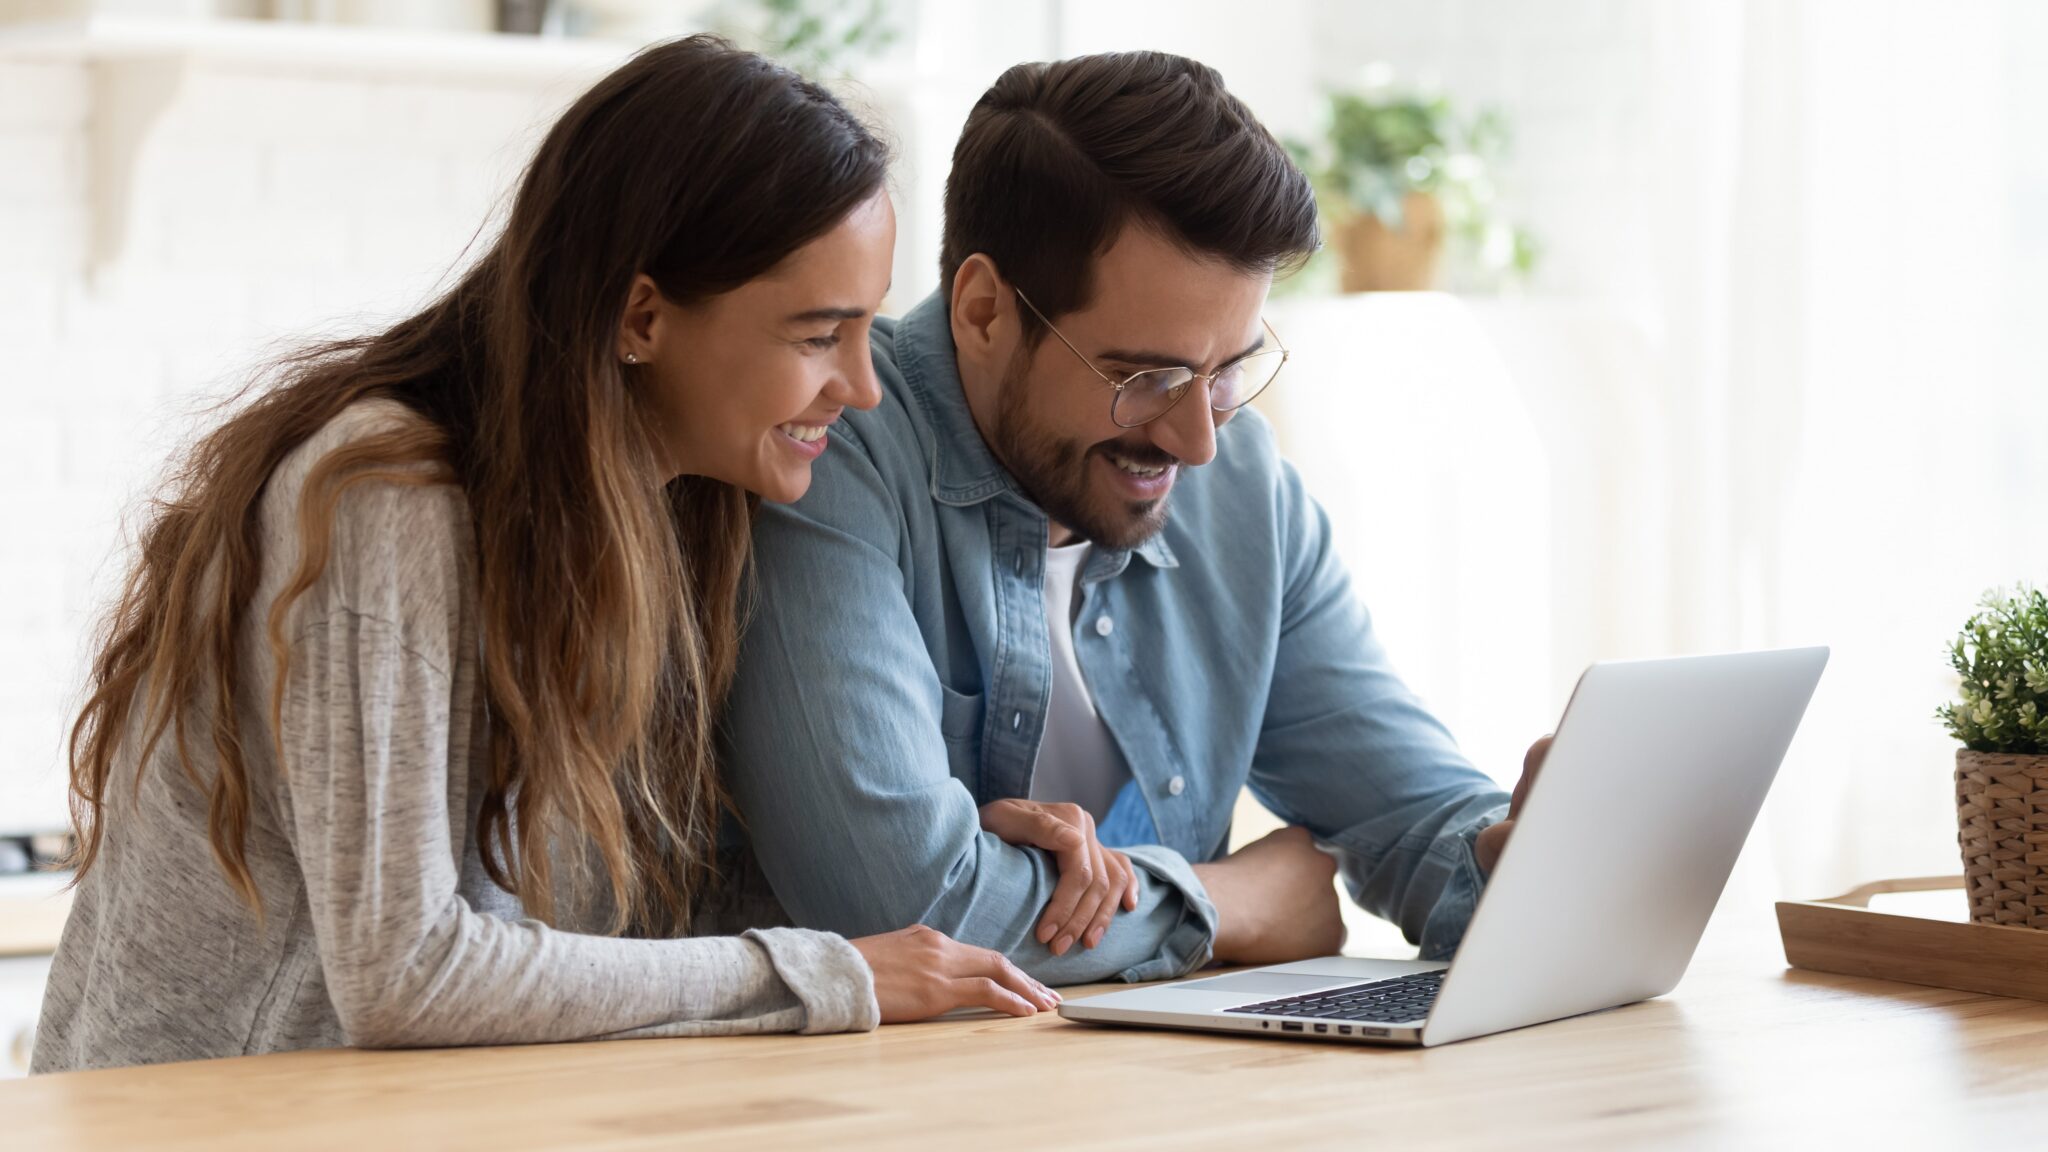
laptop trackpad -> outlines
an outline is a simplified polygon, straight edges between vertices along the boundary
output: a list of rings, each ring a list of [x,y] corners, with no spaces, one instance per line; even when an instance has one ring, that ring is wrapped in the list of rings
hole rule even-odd
[[[1278,996],[1306,992],[1340,985],[1347,982],[1345,977],[1302,975],[1254,971],[1198,980],[1175,986],[1176,991],[1208,991]]]

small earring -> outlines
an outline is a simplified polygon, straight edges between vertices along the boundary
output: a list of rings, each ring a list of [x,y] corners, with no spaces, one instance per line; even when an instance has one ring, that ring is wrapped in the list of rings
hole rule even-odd
[[[625,361],[629,364],[638,364],[638,359],[637,354],[629,351],[625,356]]]

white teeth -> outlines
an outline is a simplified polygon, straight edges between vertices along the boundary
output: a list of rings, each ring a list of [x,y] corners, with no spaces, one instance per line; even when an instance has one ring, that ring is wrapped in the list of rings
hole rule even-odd
[[[793,439],[806,443],[814,442],[824,437],[828,430],[827,426],[817,425],[801,425],[789,423],[777,426],[779,430]]]
[[[1166,472],[1166,466],[1144,466],[1138,465],[1119,455],[1111,453],[1108,458],[1113,465],[1129,474],[1141,478],[1154,478]]]

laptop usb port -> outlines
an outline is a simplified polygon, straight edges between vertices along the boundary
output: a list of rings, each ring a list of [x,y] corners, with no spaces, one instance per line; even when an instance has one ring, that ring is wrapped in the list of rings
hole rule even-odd
[[[1390,1035],[1390,1030],[1382,1028],[1363,1028],[1360,1030],[1362,1035],[1374,1037],[1386,1037]]]
[[[1284,1021],[1281,1026],[1283,1031],[1290,1032],[1301,1032],[1305,1029],[1301,1022],[1291,1021]]]
[[[1338,1025],[1338,1033],[1341,1035],[1350,1035],[1352,1032],[1352,1027],[1348,1025]]]
[[[1314,1025],[1314,1031],[1317,1033],[1328,1033],[1328,1024],[1319,1023]]]

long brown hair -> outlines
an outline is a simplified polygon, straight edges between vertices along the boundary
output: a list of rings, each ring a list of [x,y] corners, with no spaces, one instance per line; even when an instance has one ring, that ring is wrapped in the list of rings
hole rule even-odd
[[[262,573],[257,507],[267,479],[289,453],[355,402],[394,398],[421,419],[325,456],[308,476],[300,506],[301,563],[264,622],[280,688],[289,654],[282,630],[287,608],[321,576],[338,499],[352,484],[458,484],[473,520],[491,753],[478,836],[488,873],[543,920],[554,917],[550,838],[577,835],[595,846],[613,896],[613,929],[682,930],[692,894],[713,877],[716,826],[728,803],[715,767],[713,728],[733,672],[754,497],[702,476],[663,483],[646,409],[613,351],[631,278],[644,271],[674,303],[715,296],[763,274],[877,192],[886,178],[887,149],[824,90],[761,58],[702,35],[649,48],[594,86],[551,129],[522,178],[502,233],[450,290],[421,312],[381,332],[296,353],[180,462],[139,537],[139,556],[103,625],[70,744],[72,811],[80,834],[73,862],[82,878],[100,852],[108,781],[125,739],[139,735],[135,785],[167,734],[184,769],[208,794],[211,850],[232,887],[262,912],[244,850],[252,812],[246,736],[237,726],[237,643]],[[210,742],[218,770],[202,781],[194,727]],[[274,692],[269,717],[282,771],[281,695]]]

